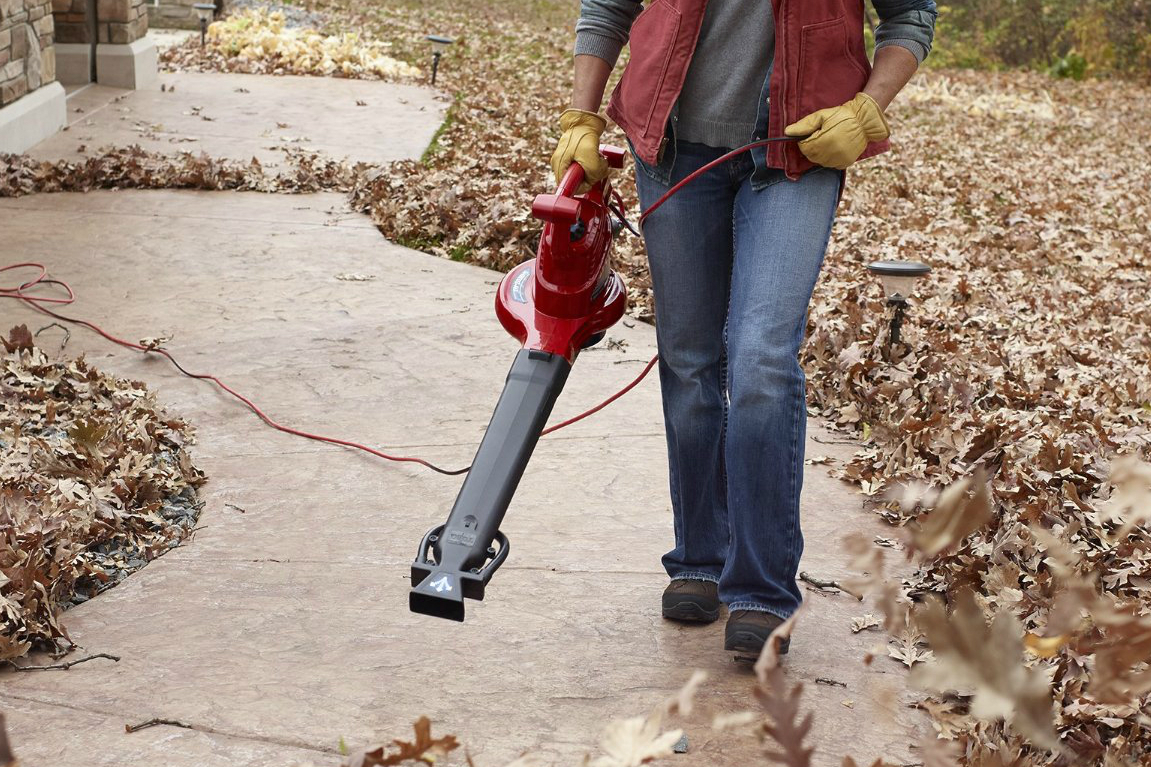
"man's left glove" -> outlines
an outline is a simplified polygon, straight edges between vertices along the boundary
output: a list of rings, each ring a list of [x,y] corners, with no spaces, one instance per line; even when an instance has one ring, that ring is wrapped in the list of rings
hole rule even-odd
[[[860,92],[850,101],[840,106],[819,110],[786,127],[785,134],[789,136],[809,136],[798,144],[801,151],[810,160],[819,165],[842,170],[854,163],[864,151],[868,143],[888,138],[890,130],[882,111],[876,101],[868,94]]]

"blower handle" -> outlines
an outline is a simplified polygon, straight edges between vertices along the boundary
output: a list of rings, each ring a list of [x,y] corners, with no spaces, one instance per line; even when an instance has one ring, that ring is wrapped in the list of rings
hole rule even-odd
[[[576,191],[585,179],[585,172],[582,166],[577,162],[573,161],[561,179],[556,195],[568,197],[574,196]],[[626,150],[610,145],[600,146],[600,153],[607,162],[609,168],[616,169],[622,168],[626,154]]]
[[[573,161],[563,175],[554,196],[571,198],[575,196],[576,191],[583,182],[585,177],[585,172],[582,166],[577,162]]]
[[[576,195],[578,189],[585,180],[585,171],[578,162],[572,162],[563,175],[554,194],[541,194],[536,197],[532,206],[532,213],[535,218],[567,226],[575,223],[580,217],[580,200]],[[606,160],[610,168],[622,168],[627,150],[609,145],[600,147],[600,153]],[[604,184],[606,180],[598,183]]]

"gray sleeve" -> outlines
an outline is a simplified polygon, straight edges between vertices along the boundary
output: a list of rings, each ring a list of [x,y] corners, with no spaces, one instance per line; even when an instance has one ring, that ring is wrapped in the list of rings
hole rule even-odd
[[[581,14],[576,26],[575,55],[593,55],[605,60],[614,67],[623,46],[627,43],[631,25],[643,8],[641,0],[581,0]]]
[[[927,58],[932,46],[936,14],[933,3],[928,3],[932,10],[908,10],[894,15],[884,16],[881,10],[881,20],[875,31],[875,50],[892,45],[898,45],[910,51],[920,64]],[[875,3],[878,10],[883,3]]]

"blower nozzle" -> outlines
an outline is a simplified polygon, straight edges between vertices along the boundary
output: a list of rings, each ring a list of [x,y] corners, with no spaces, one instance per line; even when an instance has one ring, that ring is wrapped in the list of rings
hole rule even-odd
[[[488,546],[482,555],[486,563],[483,567],[464,570],[458,566],[436,565],[435,552],[445,527],[441,525],[428,532],[422,540],[420,550],[412,567],[412,589],[409,596],[409,607],[412,612],[463,622],[465,613],[463,599],[483,600],[486,583],[508,556],[509,546],[507,538],[500,532],[495,533],[495,546]],[[473,540],[468,552],[478,547],[478,542]],[[475,559],[475,553],[468,558]]]

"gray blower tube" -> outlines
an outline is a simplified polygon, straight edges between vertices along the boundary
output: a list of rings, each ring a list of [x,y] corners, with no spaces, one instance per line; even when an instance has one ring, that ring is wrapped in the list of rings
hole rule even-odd
[[[499,532],[500,525],[554,405],[566,382],[571,366],[563,356],[537,350],[523,349],[517,354],[486,432],[445,525],[438,533],[426,536],[425,541],[431,540],[434,562],[426,561],[424,545],[412,567],[412,587],[408,604],[413,612],[460,621],[464,619],[463,598],[483,599],[485,585],[506,555],[506,551],[485,569],[485,565],[494,555],[493,542],[500,538],[503,549],[507,541]]]

